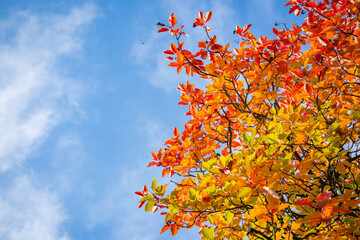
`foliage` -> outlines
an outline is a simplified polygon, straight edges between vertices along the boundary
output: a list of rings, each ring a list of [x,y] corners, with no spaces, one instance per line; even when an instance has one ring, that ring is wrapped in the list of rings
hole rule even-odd
[[[141,196],[140,207],[145,204],[145,211],[162,209],[161,215],[165,215],[165,224],[161,233],[170,229],[173,236],[182,228],[199,227],[203,239],[360,239],[360,173],[359,169],[360,159],[360,69],[360,0],[325,0],[321,1],[295,0],[286,4],[295,15],[305,14],[306,18],[302,25],[289,28],[283,23],[283,29],[272,29],[276,39],[265,37],[256,38],[250,31],[250,25],[234,30],[241,41],[237,47],[229,51],[229,44],[220,46],[207,24],[211,17],[211,12],[204,14],[200,12],[193,25],[205,30],[207,40],[198,42],[198,51],[193,53],[186,49],[180,39],[184,35],[183,28],[176,28],[177,20],[172,13],[168,25],[158,23],[161,32],[170,32],[176,40],[165,53],[170,61],[169,66],[210,81],[205,90],[199,89],[189,82],[179,85],[181,105],[188,105],[191,118],[185,125],[181,134],[175,127],[173,137],[165,142],[165,149],[152,154],[153,159],[149,166],[161,167],[163,176],[168,175],[172,177],[174,185],[170,193],[165,194],[166,185],[157,185],[156,179],[151,183],[151,192],[146,187],[136,194]]]

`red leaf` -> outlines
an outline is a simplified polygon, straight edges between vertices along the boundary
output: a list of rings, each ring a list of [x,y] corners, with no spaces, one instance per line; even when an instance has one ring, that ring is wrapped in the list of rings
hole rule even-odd
[[[205,23],[209,21],[211,19],[212,15],[212,11],[208,12],[205,14],[205,15],[204,19]]]
[[[176,52],[174,52],[170,50],[167,50],[162,53],[171,55],[175,53]]]
[[[306,22],[308,25],[312,25],[314,22],[314,12],[312,11],[310,11],[307,18],[306,17]]]
[[[139,208],[140,208],[144,205],[146,201],[144,201],[139,204]]]
[[[285,4],[285,6],[287,6],[292,5],[296,3],[296,1],[290,1]]]
[[[309,206],[313,204],[310,200],[306,199],[298,199],[300,200],[296,200],[293,204],[297,206]]]
[[[197,66],[200,65],[204,65],[203,61],[198,59],[194,59],[193,62],[193,64]]]
[[[157,33],[166,32],[170,30],[167,28],[161,28],[157,31],[159,32]]]
[[[306,5],[310,7],[315,7],[316,9],[317,5],[316,2],[307,2]]]
[[[295,5],[291,7],[289,11],[289,15],[290,14],[296,10],[300,8],[296,5]]]
[[[322,199],[328,199],[332,196],[332,192],[328,191],[330,192],[322,193],[318,196],[317,201],[321,200]]]
[[[198,11],[199,18],[203,19],[203,15],[202,11]]]
[[[252,25],[253,24],[247,24],[249,25],[245,25],[242,31],[242,34],[245,34]]]
[[[177,136],[178,134],[178,128],[176,126],[173,131],[174,136]]]
[[[319,37],[317,38],[319,43],[323,46],[325,47],[325,45],[326,47],[329,42],[328,40],[322,37]]]
[[[140,196],[144,196],[145,195],[141,192],[137,192],[139,191],[136,192],[134,193]]]
[[[275,28],[272,29],[275,35],[278,35],[278,30]]]
[[[167,57],[164,58],[171,61],[175,58],[172,57],[167,56]]]

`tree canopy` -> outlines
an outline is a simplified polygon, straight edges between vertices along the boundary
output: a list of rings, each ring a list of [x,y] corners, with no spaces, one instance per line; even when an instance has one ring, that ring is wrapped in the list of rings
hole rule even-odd
[[[162,176],[170,175],[173,185],[166,191],[167,185],[158,185],[155,177],[150,187],[136,193],[141,196],[140,207],[145,206],[145,211],[157,211],[166,218],[161,234],[169,229],[174,236],[181,229],[198,227],[204,239],[360,239],[360,139],[360,42],[360,0],[325,0],[319,1],[295,0],[287,2],[291,14],[306,16],[305,20],[300,26],[283,24],[272,30],[276,38],[262,37],[256,38],[249,29],[251,25],[236,28],[234,32],[240,40],[235,48],[218,43],[208,24],[212,14],[199,12],[199,17],[195,19],[194,26],[205,31],[204,40],[197,43],[197,51],[186,51],[182,36],[186,34],[181,27],[177,28],[177,19],[172,13],[167,24],[159,23],[159,32],[168,32],[176,39],[165,53],[170,64],[178,73],[183,70],[189,75],[208,80],[209,84],[203,90],[190,83],[178,84],[181,93],[179,105],[188,105],[188,113],[191,118],[185,125],[182,132],[175,128],[172,137],[164,143],[164,149],[152,153],[153,159],[149,165],[162,168]]]

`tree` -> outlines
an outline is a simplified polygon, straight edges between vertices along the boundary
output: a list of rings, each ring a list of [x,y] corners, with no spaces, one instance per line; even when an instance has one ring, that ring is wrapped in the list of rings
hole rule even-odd
[[[166,193],[166,185],[157,185],[156,177],[151,184],[151,191],[146,187],[136,194],[141,195],[140,206],[145,205],[145,211],[160,211],[165,217],[165,224],[161,233],[169,229],[174,236],[179,229],[197,227],[201,229],[203,239],[360,239],[360,139],[360,42],[360,0],[325,0],[321,1],[295,0],[287,3],[292,14],[307,16],[301,26],[281,24],[282,29],[272,29],[276,38],[261,37],[257,38],[249,31],[250,25],[234,30],[241,42],[235,49],[229,50],[230,45],[219,45],[215,36],[211,36],[208,24],[212,14],[199,12],[199,17],[195,19],[194,25],[205,30],[206,40],[198,42],[198,50],[193,53],[184,48],[184,43],[180,41],[185,34],[182,28],[176,28],[177,20],[173,13],[170,17],[168,26],[159,22],[160,32],[170,32],[176,40],[165,53],[170,61],[169,66],[210,81],[205,90],[200,89],[189,83],[179,85],[181,105],[188,105],[191,118],[185,125],[181,134],[176,127],[171,138],[165,142],[165,149],[152,154],[153,159],[148,166],[162,167],[162,176],[169,175],[175,185]]]

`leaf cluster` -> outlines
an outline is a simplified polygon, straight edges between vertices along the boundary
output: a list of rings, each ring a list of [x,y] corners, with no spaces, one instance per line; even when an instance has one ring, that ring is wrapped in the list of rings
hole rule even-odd
[[[360,43],[360,0],[325,0],[321,1],[296,0],[287,2],[290,7],[290,13],[307,15],[301,26],[292,25],[290,29],[284,24],[282,29],[273,29],[276,38],[260,37],[256,39],[249,29],[251,24],[241,28],[237,26],[234,32],[240,39],[239,45],[230,51],[230,44],[220,45],[207,24],[213,14],[199,12],[199,17],[195,19],[194,26],[202,28],[207,39],[198,43],[198,50],[194,52],[186,50],[181,39],[185,33],[182,28],[176,28],[177,20],[172,13],[168,25],[160,23],[160,32],[170,32],[176,39],[165,53],[170,61],[169,66],[210,81],[205,89],[200,89],[189,83],[180,84],[178,89],[181,93],[179,104],[189,106],[186,115],[192,116],[181,133],[175,127],[172,138],[165,142],[165,148],[152,153],[153,159],[149,165],[162,168],[162,175],[172,177],[173,188],[170,193],[166,193],[166,187],[153,182],[151,194],[146,187],[136,194],[141,196],[140,205],[145,204],[145,211],[164,209],[165,223],[161,233],[169,229],[174,236],[182,228],[198,227],[204,239],[360,239],[360,142],[359,138],[360,128]]]

